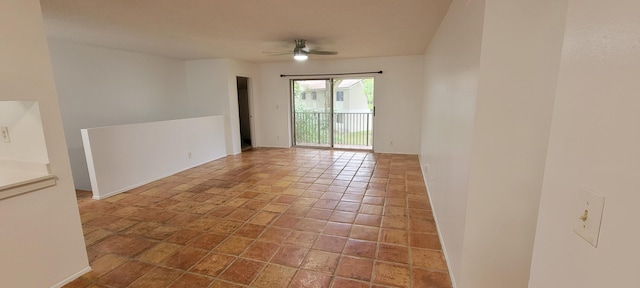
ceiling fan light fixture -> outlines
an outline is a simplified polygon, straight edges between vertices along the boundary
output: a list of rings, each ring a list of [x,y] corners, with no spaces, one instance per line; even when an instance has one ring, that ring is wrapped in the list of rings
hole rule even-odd
[[[298,61],[304,61],[308,59],[308,55],[307,52],[299,48],[295,48],[294,53],[294,59]]]

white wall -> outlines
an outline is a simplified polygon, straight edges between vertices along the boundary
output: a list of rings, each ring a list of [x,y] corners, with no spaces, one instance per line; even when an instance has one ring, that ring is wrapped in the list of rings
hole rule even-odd
[[[260,92],[259,115],[259,146],[286,147],[291,146],[290,121],[290,91],[289,82],[291,78],[281,78],[280,74],[316,74],[373,71],[383,70],[383,74],[374,74],[375,81],[374,98],[376,109],[376,116],[374,120],[374,151],[382,152],[418,154],[420,135],[420,109],[422,101],[423,61],[422,56],[403,56],[397,57],[367,58],[344,60],[316,60],[312,57],[305,62],[284,62],[261,64],[261,68],[259,88]]]
[[[486,0],[483,12],[481,2],[455,1],[445,20],[449,24],[441,27],[447,35],[434,40],[427,53],[427,85],[423,137],[423,168],[428,165],[427,178],[436,214],[455,281],[459,287],[525,287],[528,282],[541,186],[562,40],[566,7],[564,2],[555,0],[535,1],[512,1]],[[470,47],[458,48],[457,37],[472,37],[465,40]],[[482,21],[482,30],[468,28],[478,24],[471,21]],[[479,52],[479,70],[476,63]],[[484,13],[483,20],[477,13]]]
[[[525,287],[528,282],[542,181],[548,140],[565,19],[566,5],[565,1],[549,0],[529,1],[529,0],[486,1],[479,82],[467,204],[467,220],[461,282],[461,287]],[[487,259],[491,259],[491,265],[486,265]]]
[[[188,96],[188,109],[191,115],[197,116],[208,115],[221,115],[225,116],[226,150],[228,155],[234,155],[241,152],[241,144],[236,77],[240,76],[249,78],[249,88],[250,112],[256,114],[257,107],[255,103],[256,93],[255,84],[256,80],[255,64],[228,59],[209,59],[205,60],[194,60],[186,61]],[[256,123],[252,119],[252,130],[257,130]]]
[[[185,99],[187,94],[185,66],[182,60],[67,42],[49,38],[49,43],[54,75],[57,88],[75,184],[78,189],[90,190],[90,183],[79,129],[113,125],[165,120],[204,115],[197,115],[188,111]]]
[[[66,147],[62,122],[57,99],[44,30],[39,2],[35,0],[8,0],[0,2],[0,49],[0,101],[14,100],[21,101],[39,101],[43,129],[52,171],[58,178],[56,186],[9,198],[0,201],[0,265],[0,287],[46,287],[59,286],[87,271],[89,267]]]
[[[468,181],[471,158],[472,141],[478,84],[484,10],[484,1],[474,1],[466,5],[465,1],[453,1],[425,55],[425,95],[422,111],[422,138],[420,156],[428,186],[432,203],[451,273],[456,276],[461,275],[467,197],[468,193]]]
[[[639,287],[640,249],[640,231],[635,223],[637,206],[640,201],[640,128],[640,99],[637,94],[640,89],[640,51],[638,47],[640,31],[640,2],[631,0],[605,1],[581,1],[569,0],[566,29],[548,152],[529,287],[542,288],[581,287],[587,288],[610,287]],[[598,248],[594,248],[571,230],[577,216],[577,193],[585,187],[606,197]]]
[[[203,117],[103,127],[99,128],[83,129],[82,134],[89,171],[94,199],[102,199],[134,188],[222,157],[226,155],[226,145],[223,116],[209,116]]]
[[[49,163],[42,125],[39,106],[37,102],[33,101],[0,101],[0,126],[4,126],[8,128],[10,142],[7,143],[0,139],[0,159],[13,160],[24,162]]]

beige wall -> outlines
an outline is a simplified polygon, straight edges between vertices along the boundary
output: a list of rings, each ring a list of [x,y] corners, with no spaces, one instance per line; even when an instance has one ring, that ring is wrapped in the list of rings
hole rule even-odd
[[[72,279],[88,269],[88,263],[71,173],[62,124],[47,47],[39,4],[36,0],[8,0],[0,2],[0,73],[0,100],[38,101],[40,109],[48,155],[53,173],[58,177],[58,185],[38,191],[0,200],[0,282],[0,287],[49,287],[62,284],[67,280]]]
[[[423,115],[423,132],[422,159],[436,215],[454,280],[459,287],[526,287],[528,282],[538,206],[542,182],[558,65],[561,49],[565,10],[564,2],[553,0],[538,1],[488,0],[484,4],[476,1],[454,1],[439,33],[427,52],[426,87]]]
[[[635,0],[601,1],[569,0],[566,29],[548,152],[529,287],[542,288],[580,287],[585,288],[614,287],[640,287],[640,247],[640,230],[635,222],[637,206],[640,201],[640,96],[640,80],[640,2]],[[606,196],[599,246],[595,248],[571,231],[577,216],[577,192],[585,188]]]

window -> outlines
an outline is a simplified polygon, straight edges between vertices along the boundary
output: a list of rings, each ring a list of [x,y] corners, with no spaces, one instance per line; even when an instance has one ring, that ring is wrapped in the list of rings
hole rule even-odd
[[[317,94],[314,90],[314,92],[311,92],[312,101],[313,100],[317,100]]]
[[[344,91],[337,91],[336,94],[336,101],[344,101]]]
[[[303,92],[301,94],[301,99],[304,100],[306,99],[306,94],[307,93]]]

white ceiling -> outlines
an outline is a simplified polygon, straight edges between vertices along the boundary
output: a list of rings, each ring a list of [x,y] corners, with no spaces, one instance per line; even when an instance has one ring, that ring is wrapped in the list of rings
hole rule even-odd
[[[262,51],[292,51],[296,37],[308,39],[308,48],[339,51],[337,56],[311,56],[311,59],[335,59],[423,54],[447,10],[451,0],[40,0],[47,32],[50,38],[184,59],[229,58],[254,62],[291,61],[291,56],[268,56]]]

